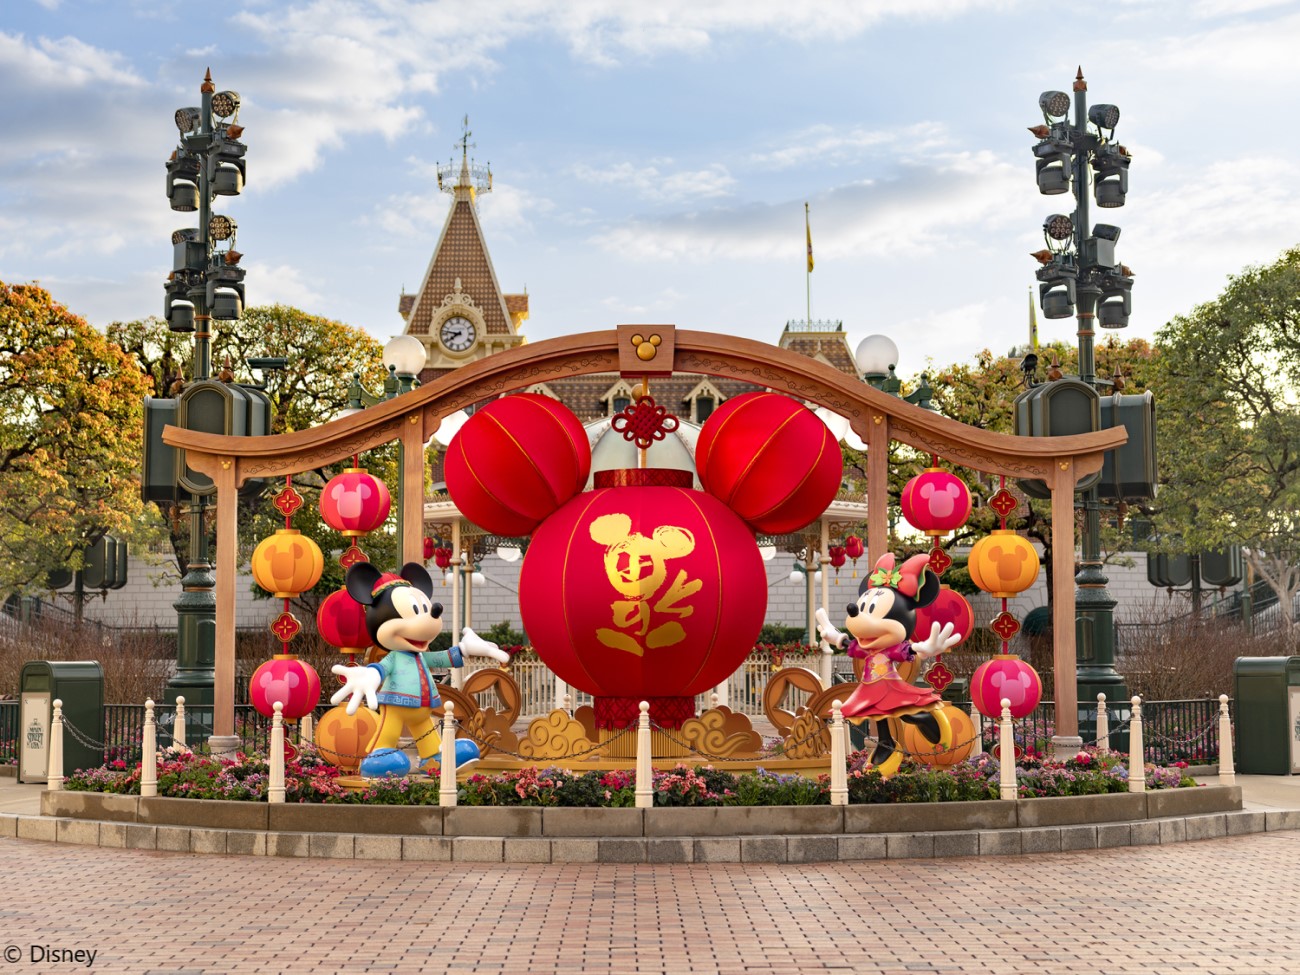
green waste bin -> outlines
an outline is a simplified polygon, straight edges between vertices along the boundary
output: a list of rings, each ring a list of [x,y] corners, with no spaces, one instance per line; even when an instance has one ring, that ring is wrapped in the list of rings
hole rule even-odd
[[[81,736],[98,744],[103,734],[103,672],[98,661],[29,661],[22,666],[20,673],[20,738],[18,780],[22,782],[46,782],[48,777],[49,740],[54,700],[61,700],[65,724],[63,741],[64,775],[74,770],[98,767],[104,763],[103,750],[86,746],[66,727],[71,724]]]
[[[1244,774],[1292,774],[1300,771],[1300,656],[1280,657],[1242,657],[1234,661],[1236,770]]]

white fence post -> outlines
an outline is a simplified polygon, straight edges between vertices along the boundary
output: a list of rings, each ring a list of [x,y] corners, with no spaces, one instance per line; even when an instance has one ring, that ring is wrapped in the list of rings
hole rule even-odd
[[[835,806],[848,804],[846,740],[846,727],[842,712],[842,702],[836,699],[832,704],[831,741],[831,768],[830,805]]]
[[[554,679],[554,709],[568,711],[564,701],[568,695],[568,688],[566,683],[557,675],[553,675]]]
[[[64,780],[63,767],[64,763],[63,752],[63,745],[64,723],[61,699],[54,699],[53,708],[47,772],[47,790],[58,791],[62,790]]]
[[[300,719],[299,726],[299,740],[300,744],[314,744],[314,721],[313,714],[310,712]]]
[[[1096,746],[1099,750],[1109,751],[1110,747],[1107,701],[1105,693],[1097,693]]]
[[[1229,786],[1235,784],[1235,767],[1233,753],[1233,744],[1231,720],[1229,710],[1229,700],[1228,695],[1222,693],[1219,697],[1220,708],[1219,719],[1219,784]]]
[[[999,725],[1000,800],[1014,800],[1018,798],[1016,773],[1014,735],[1011,721],[1010,700],[1003,698],[1001,702],[1001,719]]]
[[[970,709],[970,717],[974,730],[975,735],[974,744],[971,753],[971,757],[975,757],[983,754],[984,750],[982,741],[983,729],[983,715],[979,712],[973,702]]]
[[[456,763],[456,728],[454,714],[454,702],[444,699],[443,704],[444,712],[442,728],[439,777],[440,777],[439,796],[439,805],[443,807],[452,807],[457,805]]]
[[[1129,792],[1145,792],[1145,769],[1141,701],[1139,695],[1131,698],[1132,716],[1130,726],[1129,773]]]
[[[730,678],[728,678],[714,688],[713,692],[716,697],[716,703],[714,707],[722,706],[726,707],[730,707],[730,703],[729,684]]]
[[[270,769],[267,797],[269,803],[284,803],[286,790],[285,785],[285,756],[284,721],[282,711],[283,703],[276,700],[273,704],[273,711],[268,760]]]
[[[184,696],[177,696],[173,730],[174,744],[180,748],[187,748],[186,735],[185,700]]]
[[[154,709],[154,703],[151,699],[145,701],[145,719],[142,738],[142,748],[141,797],[153,797],[157,795],[157,742]]]
[[[653,804],[653,774],[651,760],[651,733],[648,701],[641,701],[639,707],[636,754],[635,808],[650,808]]]

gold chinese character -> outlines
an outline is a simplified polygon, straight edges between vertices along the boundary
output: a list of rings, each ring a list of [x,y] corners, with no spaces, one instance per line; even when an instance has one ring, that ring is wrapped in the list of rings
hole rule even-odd
[[[592,540],[607,547],[602,560],[609,583],[623,598],[610,603],[614,629],[602,627],[597,630],[597,639],[606,646],[642,657],[646,648],[655,649],[674,645],[685,639],[685,630],[675,618],[654,625],[653,614],[686,618],[694,612],[694,607],[682,604],[702,589],[703,581],[689,579],[686,570],[680,570],[660,598],[655,598],[668,578],[667,560],[691,554],[695,546],[693,534],[687,529],[671,526],[657,527],[651,537],[633,532],[631,517],[620,512],[595,518],[589,529]]]

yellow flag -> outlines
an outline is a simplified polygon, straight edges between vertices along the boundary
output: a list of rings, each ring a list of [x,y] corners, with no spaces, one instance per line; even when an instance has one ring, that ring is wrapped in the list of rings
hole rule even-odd
[[[807,251],[807,271],[810,272],[814,269],[814,262],[808,208],[807,202],[805,205],[806,229]]]

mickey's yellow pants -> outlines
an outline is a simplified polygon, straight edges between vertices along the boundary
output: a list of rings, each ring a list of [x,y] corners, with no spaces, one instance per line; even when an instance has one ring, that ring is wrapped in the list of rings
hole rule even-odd
[[[381,749],[397,749],[403,727],[407,728],[414,741],[422,763],[438,755],[440,747],[440,736],[437,730],[432,710],[424,707],[405,707],[385,704],[379,707],[380,726],[367,750],[367,755]]]

